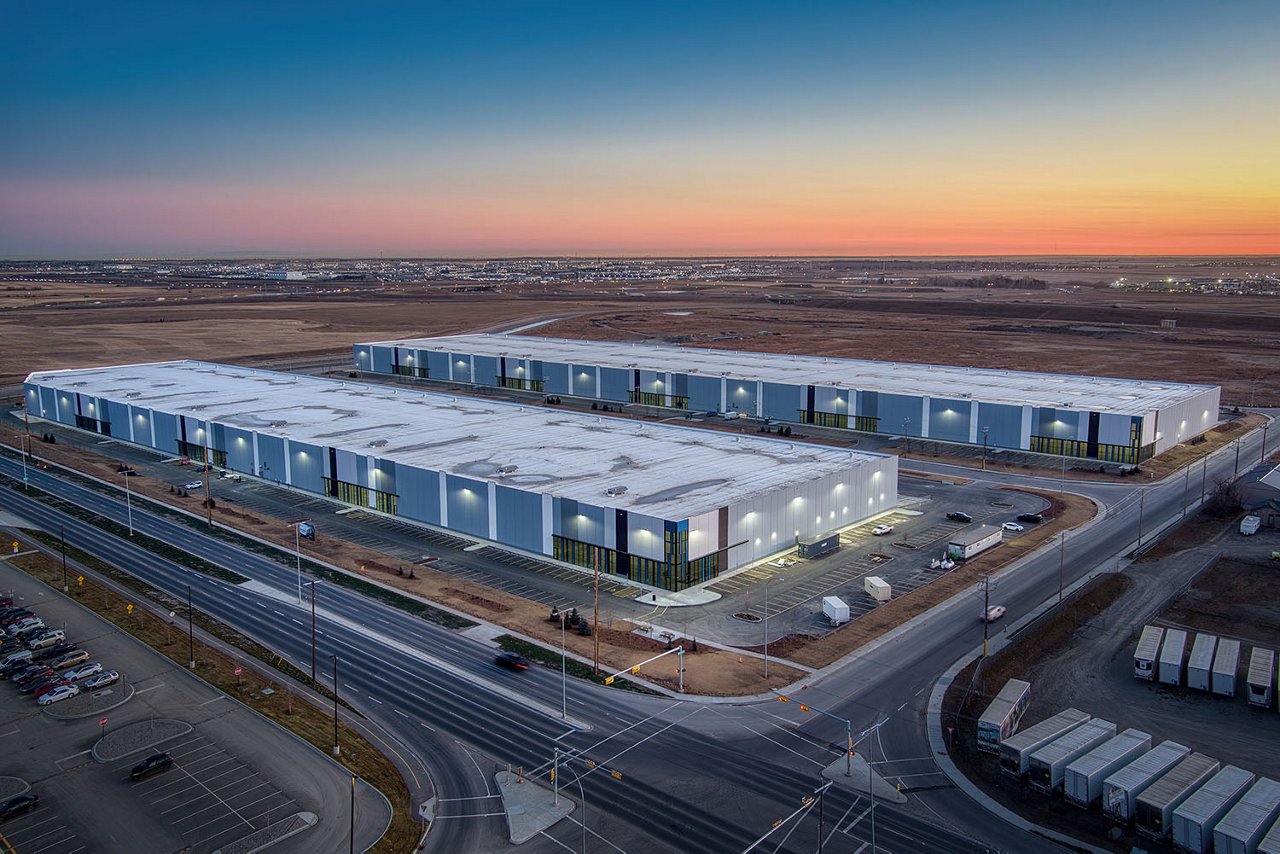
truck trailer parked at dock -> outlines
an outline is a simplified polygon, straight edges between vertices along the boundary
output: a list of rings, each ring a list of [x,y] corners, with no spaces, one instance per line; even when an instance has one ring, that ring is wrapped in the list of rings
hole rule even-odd
[[[1247,692],[1248,702],[1252,705],[1268,708],[1272,704],[1273,688],[1273,680],[1275,676],[1275,654],[1273,650],[1255,646],[1252,650],[1247,679]]]
[[[1214,854],[1255,854],[1260,843],[1280,814],[1280,783],[1265,777],[1259,779],[1217,824],[1214,829]]]
[[[1166,631],[1159,659],[1159,683],[1177,686],[1182,684],[1184,661],[1186,652],[1187,632],[1179,629],[1170,629]]]
[[[1198,633],[1193,644],[1187,667],[1187,688],[1205,691],[1210,690],[1212,666],[1217,644],[1217,637],[1206,633]]]
[[[1020,779],[1028,772],[1031,754],[1088,721],[1091,716],[1087,713],[1074,708],[1069,708],[1053,716],[1038,723],[1004,740],[1000,746],[1000,763],[1002,772]]]
[[[1212,678],[1212,692],[1222,696],[1235,697],[1237,683],[1241,645],[1240,641],[1232,639],[1220,639],[1214,659]]]
[[[1173,811],[1172,841],[1176,849],[1191,854],[1208,854],[1212,847],[1214,826],[1240,799],[1257,778],[1253,773],[1235,766],[1229,765],[1223,768]]]
[[[1022,680],[1010,679],[988,706],[979,719],[977,727],[977,746],[980,751],[998,754],[1003,741],[1017,731],[1018,725],[1030,702],[1030,683]]]
[[[1171,832],[1173,811],[1194,793],[1221,768],[1219,761],[1201,753],[1192,753],[1168,771],[1136,798],[1135,827],[1139,833],[1154,839],[1165,839]]]
[[[1032,787],[1046,793],[1051,793],[1062,785],[1067,766],[1073,761],[1116,735],[1116,727],[1114,723],[1099,718],[1095,718],[1036,751],[1030,758],[1029,782]]]
[[[1126,824],[1134,818],[1137,797],[1174,766],[1191,753],[1190,748],[1172,741],[1164,741],[1147,753],[1107,777],[1103,784],[1102,808],[1104,813],[1114,821]]]
[[[1110,774],[1150,751],[1152,744],[1152,736],[1139,730],[1130,728],[1067,765],[1064,777],[1064,800],[1086,809],[1101,796],[1104,781]]]
[[[1156,679],[1156,669],[1158,662],[1159,654],[1165,631],[1162,627],[1147,625],[1143,629],[1134,653],[1134,677],[1150,681]]]

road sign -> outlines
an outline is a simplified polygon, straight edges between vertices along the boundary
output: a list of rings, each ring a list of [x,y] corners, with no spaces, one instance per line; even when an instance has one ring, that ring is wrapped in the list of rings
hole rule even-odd
[[[615,680],[615,676],[609,676],[605,678],[604,683],[606,685],[612,685]]]
[[[134,605],[130,603],[126,605],[126,609],[127,613],[131,615],[134,609]]]
[[[242,671],[242,667],[238,666],[237,665],[234,669],[234,675],[238,676],[241,675]]]
[[[105,716],[99,719],[99,723],[100,727],[105,727],[109,719]]]
[[[83,586],[85,579],[83,575],[79,575],[77,578],[77,582],[78,586]]]
[[[636,674],[640,673],[641,667],[638,665],[631,668],[630,671],[632,674]]]
[[[15,554],[19,551],[19,541],[12,541],[11,544],[12,549]]]

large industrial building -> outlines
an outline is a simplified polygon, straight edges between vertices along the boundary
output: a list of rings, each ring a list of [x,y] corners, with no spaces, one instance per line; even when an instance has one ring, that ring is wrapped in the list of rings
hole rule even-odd
[[[896,457],[761,438],[411,390],[189,361],[90,369],[38,372],[27,377],[24,394],[28,415],[214,465],[506,547],[613,574],[659,588],[681,590],[895,507],[897,496]]]
[[[648,405],[695,412],[731,413],[786,422],[1124,463],[1137,463],[1201,433],[1218,423],[1219,387],[1164,382],[718,350],[677,346],[480,334],[359,344],[354,346],[355,366],[362,371],[473,385],[519,389],[613,403]]]

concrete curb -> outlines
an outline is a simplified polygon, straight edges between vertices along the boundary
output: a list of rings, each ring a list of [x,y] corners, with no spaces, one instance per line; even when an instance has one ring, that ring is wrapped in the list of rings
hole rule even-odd
[[[256,854],[282,841],[311,828],[318,823],[318,815],[308,811],[302,811],[280,820],[258,831],[231,843],[223,848],[215,850],[212,854]],[[274,836],[269,832],[287,823],[291,823],[295,825],[282,834]],[[254,836],[264,838],[263,844],[256,844],[253,840]],[[255,846],[250,848],[240,849],[241,843]],[[302,823],[295,823],[295,819]]]
[[[30,783],[22,778],[11,776],[0,776],[0,799],[5,800],[25,793],[31,789]],[[9,781],[16,781],[19,785],[11,785]]]
[[[117,761],[126,757],[145,751],[165,742],[191,733],[195,729],[191,724],[174,719],[161,719],[152,721],[139,721],[118,729],[96,741],[91,749],[91,755],[94,761],[100,764]],[[170,733],[139,747],[114,755],[104,757],[100,752],[105,742],[114,737],[119,737],[124,733],[140,729],[152,728],[157,723],[166,725],[166,730]]]
[[[77,714],[59,714],[53,711],[53,706],[47,707],[41,710],[46,716],[54,720],[67,721],[77,720],[91,717],[101,714],[119,707],[132,699],[136,691],[132,682],[122,682],[123,687],[127,688],[127,694],[122,698],[112,704],[83,713]]]

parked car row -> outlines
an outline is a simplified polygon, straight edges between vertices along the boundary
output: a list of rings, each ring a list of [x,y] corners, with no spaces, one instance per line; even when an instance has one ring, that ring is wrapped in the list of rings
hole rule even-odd
[[[0,627],[4,628],[0,640],[0,678],[8,679],[24,695],[33,695],[40,706],[46,706],[77,695],[83,690],[96,690],[120,680],[119,672],[106,670],[101,663],[90,660],[90,653],[68,640],[64,630],[46,626],[43,620],[26,609],[13,606],[11,599],[6,607],[0,608]]]

